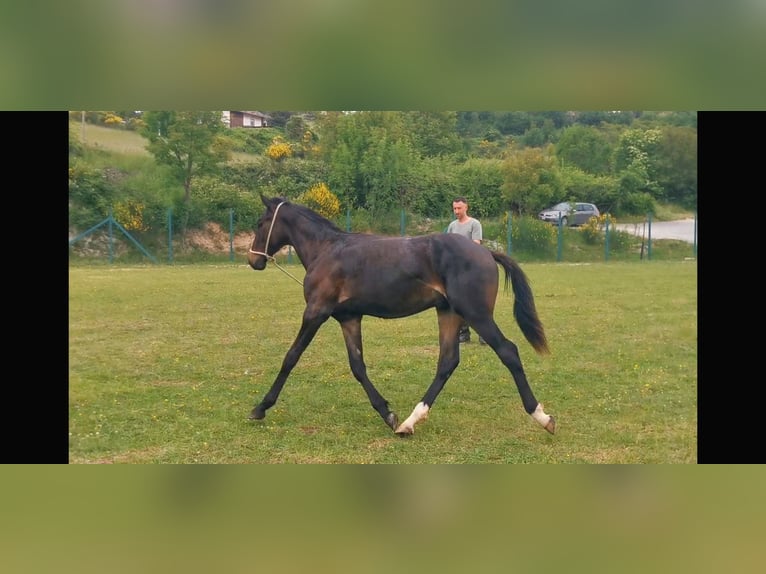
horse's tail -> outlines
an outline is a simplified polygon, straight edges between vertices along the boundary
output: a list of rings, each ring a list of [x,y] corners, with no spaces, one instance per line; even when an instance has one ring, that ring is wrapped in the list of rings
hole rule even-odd
[[[549,352],[548,345],[543,326],[537,314],[532,291],[527,277],[517,262],[510,257],[502,253],[491,251],[493,259],[505,269],[505,290],[511,283],[515,297],[514,306],[514,316],[523,334],[535,350],[541,354]]]

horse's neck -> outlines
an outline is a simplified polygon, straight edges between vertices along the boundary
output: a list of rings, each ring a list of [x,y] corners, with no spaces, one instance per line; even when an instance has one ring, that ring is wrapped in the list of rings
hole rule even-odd
[[[290,234],[291,243],[304,267],[308,268],[311,263],[336,240],[338,233],[331,230],[323,231],[319,238],[309,231],[298,231],[293,229]]]

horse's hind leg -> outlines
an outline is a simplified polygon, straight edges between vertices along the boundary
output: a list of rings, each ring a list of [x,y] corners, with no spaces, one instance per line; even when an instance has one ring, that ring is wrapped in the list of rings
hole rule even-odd
[[[322,324],[327,320],[328,316],[313,317],[304,312],[302,323],[298,335],[285,356],[280,370],[272,386],[260,403],[256,404],[248,418],[258,420],[264,419],[266,411],[275,404],[287,378],[305,350],[311,342]]]
[[[345,317],[341,319],[336,317],[341,326],[348,354],[349,362],[352,373],[362,386],[366,393],[372,406],[389,426],[394,430],[398,424],[398,416],[389,409],[389,404],[378,391],[368,377],[363,357],[361,330],[361,317]]]
[[[510,371],[522,400],[525,411],[530,415],[551,434],[555,433],[556,423],[554,418],[544,412],[542,406],[535,397],[524,372],[517,346],[511,341],[506,338],[492,319],[469,321],[471,325],[495,352],[503,363]]]
[[[439,329],[439,335],[440,351],[437,366],[437,373],[422,399],[416,406],[409,417],[394,430],[400,436],[413,434],[415,425],[420,421],[426,419],[430,409],[449,378],[457,367],[459,363],[459,351],[458,332],[463,320],[461,316],[448,309],[437,310]]]

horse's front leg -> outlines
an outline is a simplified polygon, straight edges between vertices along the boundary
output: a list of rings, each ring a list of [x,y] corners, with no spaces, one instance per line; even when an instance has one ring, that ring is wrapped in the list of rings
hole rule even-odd
[[[320,326],[328,319],[329,315],[316,316],[305,311],[300,329],[296,338],[284,357],[281,368],[274,382],[262,401],[255,406],[248,418],[252,420],[259,420],[264,418],[267,410],[275,404],[288,376],[316,334]]]
[[[365,391],[372,406],[391,429],[396,429],[398,424],[398,416],[389,409],[389,404],[375,387],[368,377],[363,357],[361,330],[361,316],[347,317],[336,317],[341,326],[347,350],[349,362],[352,373],[362,386]]]

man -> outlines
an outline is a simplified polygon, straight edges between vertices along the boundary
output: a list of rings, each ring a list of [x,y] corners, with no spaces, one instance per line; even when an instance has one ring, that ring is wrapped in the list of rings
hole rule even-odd
[[[460,196],[454,199],[452,205],[453,211],[455,218],[447,228],[447,233],[456,233],[464,236],[478,244],[481,244],[483,236],[481,223],[476,219],[468,215],[468,203],[465,197]],[[467,323],[463,322],[459,334],[459,343],[465,343],[470,342],[470,332]],[[479,337],[480,344],[486,344],[480,336]]]

